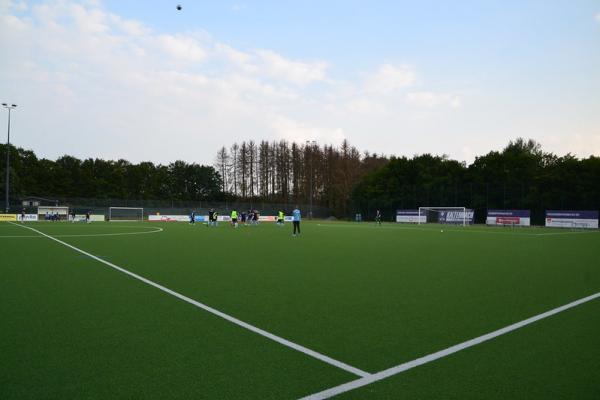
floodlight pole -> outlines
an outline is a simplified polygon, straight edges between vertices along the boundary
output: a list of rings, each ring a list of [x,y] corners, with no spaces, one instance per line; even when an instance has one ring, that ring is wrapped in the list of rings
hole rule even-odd
[[[313,220],[312,219],[313,215],[313,166],[314,152],[316,145],[316,141],[313,140],[312,142],[308,141],[306,141],[306,145],[310,150],[309,154],[310,160],[309,158],[310,166],[310,188],[309,193],[310,191],[309,204],[309,219]]]
[[[11,114],[11,110],[18,106],[15,104],[2,103],[2,106],[8,110],[8,131],[7,136],[6,159],[6,170],[5,193],[5,211],[8,215],[9,209],[9,194],[10,182],[9,184],[10,175],[9,171],[10,167],[10,130]]]

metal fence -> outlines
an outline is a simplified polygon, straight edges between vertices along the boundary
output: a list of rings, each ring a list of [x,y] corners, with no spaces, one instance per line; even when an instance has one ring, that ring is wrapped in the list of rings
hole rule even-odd
[[[273,203],[261,201],[243,202],[231,201],[220,202],[206,201],[200,202],[168,200],[148,200],[77,198],[58,198],[59,206],[67,206],[78,214],[82,214],[89,211],[94,214],[101,214],[108,215],[109,207],[139,207],[144,208],[144,215],[154,215],[158,213],[162,215],[188,215],[193,211],[199,214],[208,214],[209,210],[213,209],[223,215],[228,215],[233,209],[240,212],[250,210],[258,210],[261,215],[276,215],[280,210],[289,215],[297,204],[305,218],[329,218],[331,214],[328,208],[314,205],[289,203]],[[20,212],[24,207],[17,206],[13,203],[10,209],[15,213]],[[37,213],[37,207],[25,207],[25,212]]]

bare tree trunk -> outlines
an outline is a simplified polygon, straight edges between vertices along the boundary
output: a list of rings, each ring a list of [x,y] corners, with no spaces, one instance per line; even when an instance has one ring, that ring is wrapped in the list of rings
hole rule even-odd
[[[236,197],[238,194],[238,184],[239,158],[238,160],[239,152],[239,145],[236,143],[234,143],[231,148],[232,167],[231,172],[232,170],[232,179],[229,180],[233,182],[233,188],[232,192]]]
[[[228,172],[229,155],[226,148],[224,146],[218,151],[216,164],[215,166],[217,170],[220,173],[222,181],[222,191],[223,193],[227,192]]]

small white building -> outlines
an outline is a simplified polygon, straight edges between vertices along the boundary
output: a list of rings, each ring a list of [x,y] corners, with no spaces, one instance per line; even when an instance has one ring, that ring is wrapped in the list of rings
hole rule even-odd
[[[22,198],[22,206],[25,207],[29,207],[50,206],[58,206],[59,202],[58,200],[54,200],[38,197],[33,196],[29,196],[29,197]]]

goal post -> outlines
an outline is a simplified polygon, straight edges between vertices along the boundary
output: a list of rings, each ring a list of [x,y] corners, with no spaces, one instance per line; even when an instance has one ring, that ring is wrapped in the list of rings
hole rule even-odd
[[[135,207],[109,207],[109,213],[108,220],[115,222],[130,222],[143,221],[144,215],[144,209]]]
[[[471,221],[471,216],[467,214],[472,211],[464,207],[419,207],[418,212],[418,224],[432,222],[436,222],[450,224],[457,224],[465,226]],[[424,216],[424,222],[422,222],[422,216]]]

